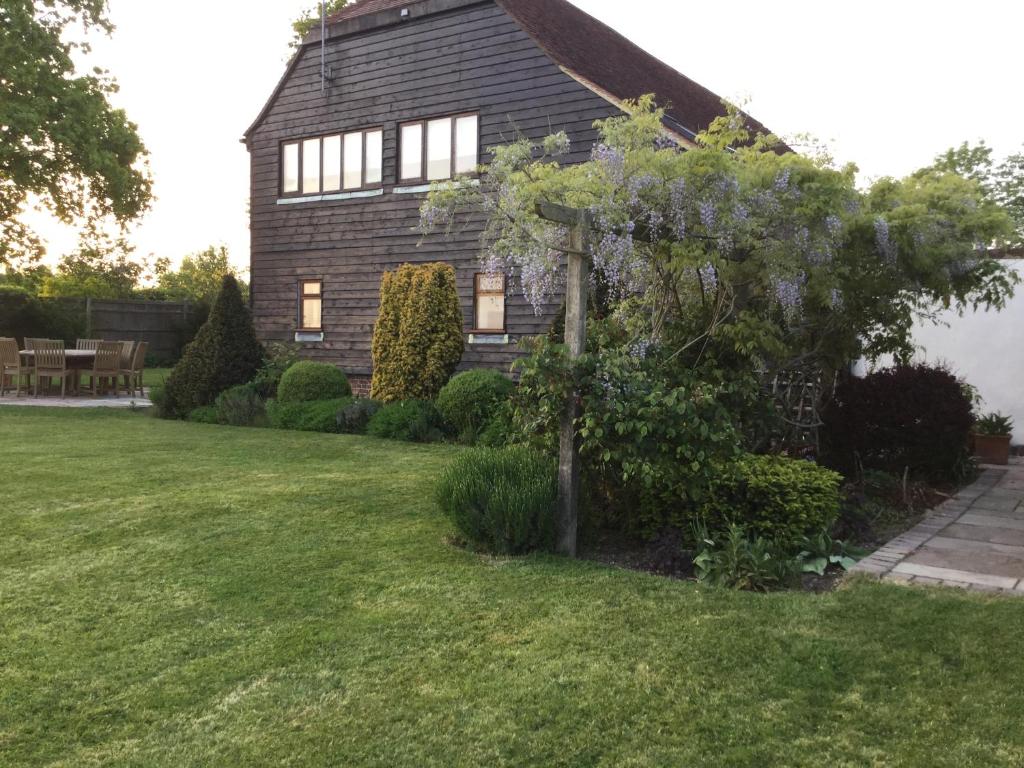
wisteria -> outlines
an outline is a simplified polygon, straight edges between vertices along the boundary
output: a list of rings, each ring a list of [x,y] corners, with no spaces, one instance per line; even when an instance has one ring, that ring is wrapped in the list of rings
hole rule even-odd
[[[876,246],[880,254],[890,263],[895,263],[897,256],[897,250],[896,245],[892,242],[888,222],[879,215],[874,221],[875,236]]]
[[[594,163],[604,170],[612,184],[620,187],[625,181],[625,153],[620,149],[601,143],[594,146],[591,158]]]
[[[717,271],[713,265],[709,263],[698,269],[698,274],[705,293],[715,293],[718,288],[718,276]]]
[[[775,298],[778,305],[786,316],[791,318],[800,314],[802,305],[802,289],[807,277],[801,272],[795,279],[777,278],[775,282]]]

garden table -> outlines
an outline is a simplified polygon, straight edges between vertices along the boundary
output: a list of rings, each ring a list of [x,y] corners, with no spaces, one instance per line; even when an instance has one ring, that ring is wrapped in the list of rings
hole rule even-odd
[[[66,349],[64,353],[67,366],[69,369],[85,371],[92,371],[96,354],[96,350]],[[21,350],[20,354],[29,366],[34,356],[34,350]],[[76,393],[79,389],[79,378],[77,375],[72,382],[72,388]]]

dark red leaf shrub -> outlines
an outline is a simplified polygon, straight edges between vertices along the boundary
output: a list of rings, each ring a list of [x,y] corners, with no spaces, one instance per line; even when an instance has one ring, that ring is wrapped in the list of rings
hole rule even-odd
[[[960,381],[945,368],[916,365],[883,369],[864,378],[849,377],[839,384],[834,398],[822,415],[821,444],[823,462],[851,477],[856,476],[859,468],[874,469],[902,475],[908,467],[911,477],[936,482],[957,482],[972,472],[968,445],[973,419],[971,398]]]

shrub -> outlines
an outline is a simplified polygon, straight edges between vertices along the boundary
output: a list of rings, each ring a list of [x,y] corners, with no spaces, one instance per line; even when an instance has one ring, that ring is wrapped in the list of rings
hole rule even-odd
[[[973,420],[971,398],[957,378],[944,368],[918,365],[896,367],[876,372],[862,379],[850,377],[839,383],[832,401],[823,412],[821,434],[822,457],[825,463],[851,477],[856,477],[862,468],[875,469],[902,476],[906,470],[911,476],[937,482],[960,481],[973,471],[968,446]]]
[[[271,427],[278,429],[327,433],[339,433],[338,417],[339,412],[352,402],[350,398],[342,398],[322,401],[292,402],[271,401],[267,403],[267,415]]]
[[[187,416],[187,421],[195,423],[210,424],[220,424],[217,406],[210,405],[208,406],[201,406],[191,411]]]
[[[377,401],[364,398],[360,398],[353,401],[339,412],[337,417],[339,429],[342,433],[357,434],[364,434],[372,417],[380,410],[381,404]]]
[[[206,321],[192,342],[186,346],[184,354],[167,379],[162,415],[172,418],[183,418],[197,407],[213,404],[219,394],[230,387],[248,382],[255,376],[262,363],[263,351],[255,336],[249,311],[243,302],[240,289],[234,277],[227,275]]]
[[[375,325],[372,344],[373,372],[370,397],[386,402],[417,399],[433,400],[455,370],[463,354],[462,313],[456,288],[455,271],[449,264],[436,263],[421,265],[404,265],[394,272],[385,272],[381,282],[379,315]]]
[[[455,376],[441,389],[436,401],[436,407],[446,421],[454,427],[459,437],[467,442],[474,442],[480,432],[495,416],[500,405],[508,399],[514,389],[514,384],[508,378],[493,370],[480,369],[464,372]]]
[[[519,433],[515,430],[513,410],[510,402],[506,401],[499,406],[494,414],[477,436],[476,444],[487,447],[500,447],[524,442]]]
[[[702,518],[712,534],[719,534],[736,525],[753,535],[762,537],[784,548],[792,549],[808,536],[818,534],[829,526],[839,512],[841,476],[812,462],[777,456],[748,455],[720,473],[712,485],[709,498],[702,508]]]
[[[388,404],[379,409],[368,422],[366,433],[372,436],[414,442],[435,442],[442,438],[442,419],[433,404],[427,401],[407,400]]]
[[[298,362],[301,346],[284,342],[270,342],[265,347],[266,357],[263,365],[252,381],[258,393],[265,401],[278,398],[278,387],[282,376],[291,366]]]
[[[997,412],[993,412],[977,419],[974,425],[974,430],[978,435],[993,436],[1004,436],[1011,435],[1013,431],[1013,418]]]
[[[266,419],[266,409],[265,402],[259,394],[254,383],[249,383],[230,388],[219,395],[215,404],[219,421],[224,424],[243,427],[256,426],[263,426]]]
[[[554,460],[541,453],[522,446],[497,449],[477,448],[463,452],[444,470],[436,489],[436,498],[440,507],[467,540],[489,551],[500,554],[519,554],[535,550],[552,550],[554,542],[554,516],[557,493],[557,472]]]
[[[694,560],[698,581],[715,586],[760,591],[768,591],[789,586],[796,578],[801,568],[801,562],[773,542],[755,535],[751,536],[740,526],[733,525],[717,537],[704,533],[701,539],[702,549]]]
[[[282,376],[278,387],[277,398],[279,402],[307,402],[338,399],[351,396],[351,388],[345,374],[335,366],[329,364],[310,361],[300,361],[288,368]]]

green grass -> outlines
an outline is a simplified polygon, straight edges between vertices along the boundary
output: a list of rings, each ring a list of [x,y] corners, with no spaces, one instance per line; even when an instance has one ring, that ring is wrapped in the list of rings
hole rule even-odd
[[[146,367],[143,372],[143,385],[148,388],[154,385],[163,383],[169,375],[172,369],[170,368],[150,368]]]
[[[734,593],[551,557],[491,560],[446,545],[449,528],[431,503],[431,483],[454,449],[355,438],[162,422],[140,414],[0,408],[0,499],[0,764],[71,766],[896,766],[1004,766],[1024,764],[1024,601],[860,583],[827,595]]]

